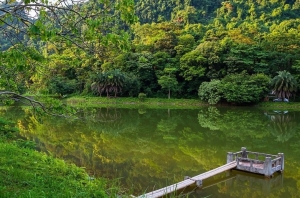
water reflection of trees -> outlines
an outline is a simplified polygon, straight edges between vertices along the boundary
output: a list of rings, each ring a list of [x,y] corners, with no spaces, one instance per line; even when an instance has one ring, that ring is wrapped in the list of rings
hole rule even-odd
[[[198,116],[198,120],[199,124],[203,127],[208,128],[213,131],[218,131],[222,133],[227,137],[234,137],[238,138],[242,140],[246,140],[249,136],[253,138],[262,138],[267,137],[271,134],[277,142],[285,142],[289,140],[296,135],[299,130],[299,122],[297,122],[297,116],[299,117],[296,112],[280,111],[265,111],[263,115],[262,111],[253,110],[249,108],[225,108],[209,107],[209,108],[200,110]]]
[[[248,108],[225,108],[209,107],[206,109],[200,109],[198,116],[198,120],[199,124],[203,127],[208,128],[213,131],[220,131],[219,135],[223,133],[226,137],[237,138],[241,140],[246,140],[250,138],[248,137],[255,138],[262,138],[268,136],[270,132],[266,128],[267,119],[263,117],[260,111],[255,110]]]
[[[276,141],[281,142],[286,142],[296,135],[296,134],[299,129],[299,122],[297,122],[297,117],[296,112],[280,111],[267,111],[264,113],[269,119],[269,126],[271,134],[275,137],[276,137]]]
[[[48,151],[56,156],[75,163],[79,166],[84,167],[92,175],[98,175],[111,178],[122,178],[122,182],[128,186],[135,185],[135,191],[141,192],[146,189],[162,187],[173,182],[181,181],[184,175],[193,176],[202,172],[215,168],[225,162],[227,151],[236,151],[232,148],[247,146],[250,141],[257,145],[261,142],[267,148],[263,151],[273,153],[276,145],[281,153],[285,151],[273,142],[266,144],[271,136],[268,126],[270,120],[259,110],[244,109],[218,108],[195,110],[172,110],[170,115],[167,110],[155,110],[149,109],[143,114],[139,113],[137,109],[103,109],[93,109],[83,112],[82,118],[86,115],[88,119],[71,120],[48,117],[42,118],[42,122],[38,122],[29,110],[24,111],[17,117],[22,136],[26,137],[39,143],[41,150]],[[300,137],[294,141],[289,143],[296,146]],[[215,127],[214,130],[209,130],[210,126]],[[288,176],[294,178],[296,174]],[[113,119],[114,121],[106,122]],[[297,166],[296,162],[293,167]]]
[[[120,118],[121,120],[121,112],[116,108],[94,108],[90,109],[87,109],[87,110],[83,112],[83,116],[81,116],[87,120],[92,120],[98,122],[117,122]]]
[[[203,164],[210,164],[203,160],[198,159],[203,149],[197,148],[199,141],[199,137],[196,130],[199,126],[196,121],[197,111],[178,112],[174,111],[171,115],[167,111],[159,110],[147,110],[147,113],[139,114],[137,109],[117,109],[121,116],[113,122],[97,122],[98,118],[103,118],[103,114],[106,114],[106,109],[102,109],[100,113],[92,110],[86,113],[92,119],[86,120],[75,120],[68,122],[60,122],[55,118],[50,117],[44,120],[42,124],[34,121],[31,116],[25,118],[26,122],[20,121],[20,127],[22,124],[22,135],[30,139],[34,139],[40,143],[41,150],[51,152],[55,156],[74,162],[79,166],[85,167],[91,174],[100,175],[106,177],[122,177],[129,186],[134,183],[139,183],[140,187],[136,186],[137,190],[141,192],[148,187],[158,186],[163,187],[168,179],[171,178],[171,182],[182,178],[181,171],[190,171],[199,172],[199,166],[193,166],[199,162]],[[115,111],[109,110],[113,116]],[[193,122],[186,121],[193,118]],[[111,118],[111,115],[104,118]],[[26,123],[31,120],[31,124]],[[210,161],[212,159],[204,158]]]

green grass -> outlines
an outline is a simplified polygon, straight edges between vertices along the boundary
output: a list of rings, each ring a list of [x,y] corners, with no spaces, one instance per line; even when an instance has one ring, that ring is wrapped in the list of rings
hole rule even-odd
[[[99,97],[89,97],[76,96],[64,99],[66,103],[72,106],[79,107],[107,107],[130,108],[144,108],[167,109],[167,108],[174,109],[198,109],[210,105],[197,99],[176,99],[154,98],[146,98],[145,101],[141,101],[137,98],[119,97],[115,98]],[[261,102],[253,106],[269,109],[300,109],[300,102],[274,102],[270,101],[268,102]]]
[[[114,197],[114,192],[112,192],[112,188],[108,188],[106,181],[103,179],[91,179],[83,168],[76,167],[75,165],[68,164],[63,161],[33,150],[19,147],[15,143],[10,143],[0,140],[0,196],[4,198],[22,197],[26,198],[33,197],[48,197],[46,198],[55,197],[55,198],[62,197],[73,197],[71,198],[80,197]]]
[[[67,104],[74,106],[81,107],[113,107],[132,108],[136,108],[140,107],[147,108],[153,108],[160,109],[160,108],[164,109],[168,108],[177,109],[195,109],[200,108],[207,105],[207,104],[196,99],[174,99],[152,98],[147,98],[146,97],[144,101],[141,101],[137,98],[129,98],[119,97],[115,98],[99,97],[71,97],[64,100]]]
[[[273,108],[280,110],[284,110],[299,109],[300,107],[300,103],[298,102],[274,102],[270,101],[268,102],[262,102],[256,105],[258,107],[260,107],[266,109],[275,109]]]

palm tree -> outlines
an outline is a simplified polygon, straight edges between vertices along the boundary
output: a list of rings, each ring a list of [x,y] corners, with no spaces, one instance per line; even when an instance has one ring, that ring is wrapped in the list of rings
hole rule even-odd
[[[102,73],[100,73],[96,75],[93,78],[93,83],[91,84],[91,88],[94,92],[99,94],[101,98],[102,93],[104,92],[106,87],[107,87],[107,75]]]
[[[119,93],[121,92],[126,80],[125,76],[123,73],[116,69],[117,70],[112,70],[107,72],[101,73],[100,73],[94,77],[93,81],[94,81],[91,86],[91,89],[95,92],[99,94],[101,98],[101,96],[103,92],[106,92],[107,97],[109,97],[109,93],[114,93],[114,97],[116,97],[117,93]]]
[[[107,92],[112,92],[114,93],[114,97],[116,97],[117,93],[119,93],[121,92],[124,85],[126,79],[124,74],[117,69],[109,71],[105,74],[107,74]]]
[[[271,82],[271,86],[273,87],[272,93],[273,92],[277,98],[281,98],[283,102],[284,100],[284,98],[290,99],[288,98],[297,91],[297,82],[295,78],[288,72],[285,70],[283,71],[279,71],[277,76],[274,77]]]

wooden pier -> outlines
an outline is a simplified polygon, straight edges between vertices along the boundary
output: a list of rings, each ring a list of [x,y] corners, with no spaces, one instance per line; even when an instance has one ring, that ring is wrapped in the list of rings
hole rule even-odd
[[[223,172],[233,169],[250,172],[252,173],[261,174],[267,177],[272,177],[275,172],[282,172],[284,169],[284,153],[279,153],[278,155],[274,155],[262,153],[247,151],[245,147],[241,147],[241,151],[235,153],[229,152],[227,154],[227,163],[224,165],[209,171],[193,177],[185,177],[183,181],[148,193],[138,196],[140,198],[156,198],[164,196],[182,189],[195,183],[198,187],[201,187],[203,180]],[[253,156],[255,158],[249,158]]]
[[[235,153],[229,152],[228,151],[227,158],[227,163],[229,163],[234,161],[238,164],[235,168],[235,169],[243,171],[245,171],[253,173],[261,174],[267,177],[272,177],[275,172],[282,172],[284,169],[284,155],[283,153],[279,153],[276,155],[247,151],[245,147],[241,147],[241,151]]]

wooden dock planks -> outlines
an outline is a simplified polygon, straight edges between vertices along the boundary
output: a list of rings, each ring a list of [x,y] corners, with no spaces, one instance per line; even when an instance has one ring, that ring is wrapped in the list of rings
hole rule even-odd
[[[223,172],[234,168],[237,166],[237,162],[235,161],[233,161],[217,168],[201,174],[172,185],[156,190],[143,195],[137,196],[140,198],[156,198],[161,197],[168,194],[176,191],[193,184],[194,182],[198,180],[202,180]]]

